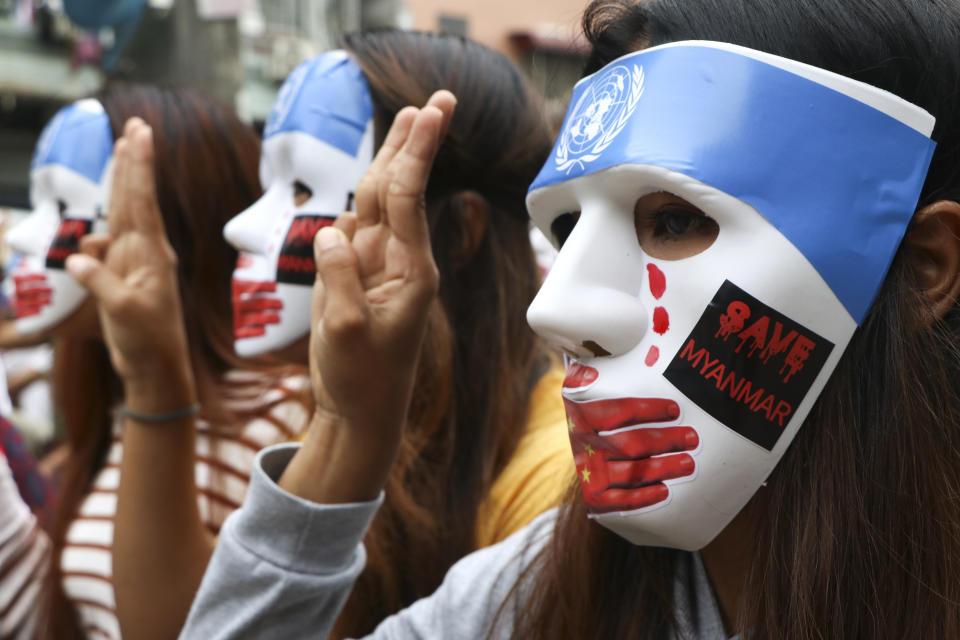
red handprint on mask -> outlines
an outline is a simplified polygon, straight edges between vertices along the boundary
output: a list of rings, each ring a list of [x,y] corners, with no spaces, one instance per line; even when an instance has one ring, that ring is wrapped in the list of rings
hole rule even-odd
[[[679,419],[680,407],[675,401],[661,398],[625,398],[578,403],[565,398],[571,444],[585,502],[590,512],[597,513],[637,510],[666,501],[669,496],[669,488],[664,481],[691,476],[696,472],[696,462],[690,453],[700,445],[699,434],[690,426],[668,426],[644,427],[602,435],[602,433],[639,425],[669,423]]]
[[[279,324],[281,320],[280,314],[283,309],[283,302],[279,298],[268,295],[276,292],[277,286],[276,282],[239,280],[235,278],[232,281],[232,301],[234,321],[234,338],[240,339],[266,335],[266,325]]]
[[[13,277],[15,286],[14,303],[16,318],[22,318],[37,315],[47,306],[51,304],[53,291],[44,273],[14,272]]]

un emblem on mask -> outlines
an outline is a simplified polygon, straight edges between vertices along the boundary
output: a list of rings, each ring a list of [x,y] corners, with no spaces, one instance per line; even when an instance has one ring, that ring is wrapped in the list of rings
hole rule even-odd
[[[296,98],[299,94],[300,89],[304,82],[313,63],[311,60],[300,64],[288,77],[282,86],[276,98],[268,118],[263,135],[264,139],[277,132],[285,123]]]
[[[555,158],[558,171],[569,171],[575,166],[583,169],[586,163],[594,161],[613,141],[627,123],[644,91],[644,75],[642,67],[634,65],[631,71],[626,65],[619,65],[609,69],[595,79],[591,85],[579,98],[560,136]]]
[[[57,113],[48,125],[44,128],[38,141],[32,158],[31,165],[33,167],[46,163],[49,156],[52,150],[65,116],[63,111]]]

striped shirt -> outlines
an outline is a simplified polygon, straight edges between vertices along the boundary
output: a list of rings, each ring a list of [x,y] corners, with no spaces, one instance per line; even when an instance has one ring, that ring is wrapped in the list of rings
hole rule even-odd
[[[80,506],[79,515],[69,527],[60,561],[65,592],[76,608],[80,623],[88,638],[120,638],[113,593],[112,569],[113,520],[116,513],[122,451],[120,422],[114,424],[114,434],[104,467],[94,479],[92,489]],[[242,504],[256,453],[265,446],[300,438],[307,424],[307,411],[298,401],[291,399],[279,403],[263,416],[253,419],[236,432],[215,431],[200,420],[197,425],[195,473],[201,519],[212,534],[216,535],[227,516]],[[49,562],[51,543],[20,496],[6,460],[0,458],[0,638],[27,640],[34,637],[43,577]],[[293,389],[304,388],[308,383],[305,377],[285,379],[284,386]],[[269,394],[260,401],[272,401]]]
[[[89,639],[120,639],[112,581],[112,542],[123,445],[118,421],[104,467],[94,479],[91,491],[81,504],[79,514],[67,531],[65,544],[60,559],[65,593],[76,608],[81,627]],[[227,516],[242,504],[257,451],[266,446],[299,438],[306,426],[308,416],[304,407],[296,400],[288,400],[273,407],[268,415],[253,419],[237,432],[214,431],[200,420],[197,426],[195,475],[201,519],[212,534],[216,535]],[[297,384],[286,381],[286,386],[295,388],[306,384],[306,379],[297,379]]]
[[[50,550],[50,540],[39,526],[36,518],[22,499],[6,457],[0,454],[0,638],[15,640],[29,640],[35,637],[36,613],[42,581]]]

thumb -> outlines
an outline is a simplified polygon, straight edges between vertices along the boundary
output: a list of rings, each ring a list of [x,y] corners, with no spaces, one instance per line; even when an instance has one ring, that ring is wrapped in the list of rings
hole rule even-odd
[[[108,233],[94,232],[81,237],[79,244],[80,252],[93,257],[101,261],[105,260],[106,253],[112,241],[112,236]]]
[[[80,253],[71,254],[66,260],[65,266],[68,273],[81,285],[91,292],[99,304],[108,309],[112,308],[114,302],[120,294],[124,286],[123,281],[100,261],[88,255]]]
[[[364,290],[360,279],[358,259],[356,254],[344,233],[338,228],[330,226],[320,229],[314,240],[314,255],[319,277],[323,287],[323,309],[317,310],[322,313],[324,322],[334,325],[341,323],[352,324],[366,316],[366,300]],[[315,323],[320,318],[314,318]]]

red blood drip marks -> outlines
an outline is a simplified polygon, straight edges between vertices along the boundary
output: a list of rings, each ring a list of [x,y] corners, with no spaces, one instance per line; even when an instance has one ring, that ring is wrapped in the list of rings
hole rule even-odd
[[[663,295],[666,289],[666,279],[664,273],[654,264],[648,262],[647,267],[649,284],[650,290],[655,299],[659,300]],[[669,315],[664,306],[658,306],[654,309],[653,316],[653,329],[656,334],[663,335],[669,328]],[[646,366],[653,366],[657,361],[659,357],[659,348],[656,346],[651,346],[645,359]]]
[[[650,290],[655,299],[660,299],[664,293],[666,288],[666,279],[664,273],[654,264],[648,262],[647,266]]]
[[[659,358],[660,353],[658,346],[651,346],[646,356],[645,361],[646,365],[651,367],[655,365]]]
[[[661,306],[659,306],[654,309],[653,316],[653,329],[656,334],[663,335],[669,328],[669,315],[666,309]]]

